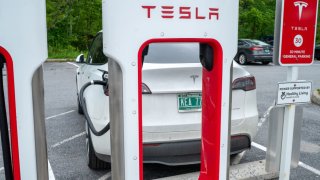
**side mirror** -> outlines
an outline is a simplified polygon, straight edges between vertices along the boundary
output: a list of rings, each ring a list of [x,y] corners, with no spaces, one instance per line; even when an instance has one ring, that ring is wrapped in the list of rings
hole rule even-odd
[[[77,62],[75,63],[84,63],[85,61],[84,56],[85,55],[81,54],[79,55],[78,55],[75,61]]]

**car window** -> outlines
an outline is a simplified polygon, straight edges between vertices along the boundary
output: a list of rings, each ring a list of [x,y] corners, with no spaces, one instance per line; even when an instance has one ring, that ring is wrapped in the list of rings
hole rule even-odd
[[[148,54],[145,56],[144,61],[146,63],[200,63],[199,54],[199,43],[154,43],[149,45],[149,47]]]
[[[108,58],[104,55],[103,50],[103,46],[102,33],[99,33],[94,40],[91,46],[88,54],[87,63],[90,64],[104,64],[108,62]]]
[[[238,46],[243,46],[244,44],[244,42],[242,41],[238,41]]]
[[[251,42],[252,41],[244,40],[240,40],[237,42],[241,41],[243,43],[242,46],[250,46]]]
[[[265,46],[266,45],[270,45],[266,43],[258,40],[251,40],[250,42],[254,45],[261,45]]]

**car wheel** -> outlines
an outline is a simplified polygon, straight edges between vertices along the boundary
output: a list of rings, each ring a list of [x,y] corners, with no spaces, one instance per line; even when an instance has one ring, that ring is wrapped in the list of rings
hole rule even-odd
[[[238,60],[239,64],[244,65],[247,63],[247,58],[245,54],[240,54],[238,58]]]
[[[86,135],[86,142],[87,156],[86,154],[87,163],[88,167],[93,170],[102,170],[109,169],[111,168],[111,164],[107,162],[100,160],[96,155],[93,146],[91,138],[89,128],[88,130],[87,122],[86,124],[86,130],[87,128]]]
[[[83,115],[84,114],[83,109],[80,103],[79,98],[80,97],[77,97],[78,111],[79,114]]]
[[[262,62],[263,65],[267,65],[271,62]]]

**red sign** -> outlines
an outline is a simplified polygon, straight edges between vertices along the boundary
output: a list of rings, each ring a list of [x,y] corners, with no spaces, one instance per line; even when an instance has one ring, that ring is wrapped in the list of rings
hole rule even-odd
[[[318,0],[283,0],[282,4],[283,10],[282,9],[281,36],[280,34],[279,63],[284,66],[297,65],[307,65],[313,63],[313,58],[315,42],[315,32],[316,28],[317,14]]]

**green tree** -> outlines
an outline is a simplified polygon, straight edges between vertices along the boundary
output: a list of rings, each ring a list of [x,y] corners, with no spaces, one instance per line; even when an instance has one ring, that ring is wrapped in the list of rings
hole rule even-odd
[[[269,35],[273,35],[274,28],[275,10],[275,0],[240,0],[239,15],[239,38],[253,38],[258,39],[262,37],[263,36]]]
[[[50,51],[59,50],[82,51],[87,49],[89,43],[96,33],[102,29],[102,1],[100,0],[47,0],[47,25],[48,33],[49,55]]]
[[[60,53],[62,52],[61,56],[67,56],[72,57],[76,56],[79,51],[86,51],[90,42],[97,32],[102,29],[102,0],[47,0],[47,21],[48,33],[49,55]],[[239,15],[239,38],[250,38],[259,39],[264,36],[269,35],[273,35],[274,31],[275,8],[276,0],[240,0]],[[317,36],[316,39],[319,44],[320,42],[320,19],[318,14]],[[320,12],[319,6],[318,11]],[[74,52],[70,54],[69,52]]]

